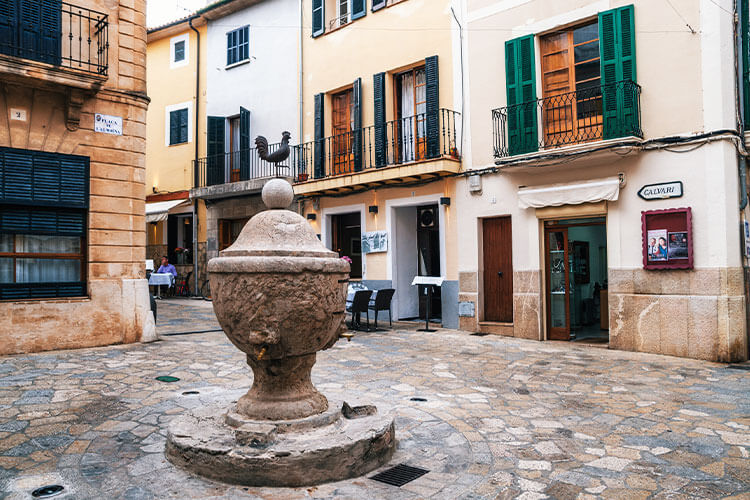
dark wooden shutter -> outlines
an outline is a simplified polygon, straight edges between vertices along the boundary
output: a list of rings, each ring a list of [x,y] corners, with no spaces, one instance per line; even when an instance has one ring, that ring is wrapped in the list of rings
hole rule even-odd
[[[229,65],[233,64],[234,60],[233,53],[233,46],[234,48],[233,39],[233,35],[235,35],[235,31],[231,31],[226,34],[227,40],[227,55],[226,64]]]
[[[440,148],[440,126],[439,81],[439,77],[438,56],[432,56],[425,59],[426,95],[426,158],[433,158],[439,157],[441,153]]]
[[[38,42],[40,37],[41,13],[41,0],[25,0],[19,3],[19,24],[18,55],[21,57],[35,60],[39,58],[38,49]]]
[[[354,171],[361,171],[363,167],[362,114],[361,97],[362,89],[361,78],[357,78],[353,84],[352,100],[353,100],[352,108],[353,116],[353,132],[352,143],[354,167]]]
[[[53,64],[60,64],[61,22],[61,0],[24,0],[19,3],[19,35],[18,45],[19,49],[18,56]]]
[[[17,55],[17,30],[18,15],[16,1],[14,0],[0,2],[0,54],[12,55],[13,56]]]
[[[61,39],[62,35],[61,24],[62,7],[61,0],[41,0],[41,22],[40,37],[39,41],[40,45],[40,60],[52,64],[59,65],[61,60]]]
[[[534,35],[529,35],[505,42],[508,133],[509,151],[511,155],[533,152],[538,149],[538,139],[536,103],[534,43]]]
[[[170,111],[169,118],[169,145],[179,144],[179,120],[178,111]]]
[[[638,122],[638,98],[636,85],[636,75],[634,12],[633,5],[599,13],[601,79],[602,85],[604,138],[607,139],[640,134]]]
[[[372,0],[372,11],[374,12],[381,9],[385,7],[387,3],[387,0]]]
[[[189,126],[188,122],[189,120],[188,109],[186,108],[178,111],[179,120],[179,143],[187,143],[189,140]]]
[[[41,234],[69,236],[85,236],[86,218],[85,212],[78,210],[52,209],[13,206],[3,208],[0,212],[0,233]]]
[[[63,207],[85,209],[89,204],[89,158],[81,156],[66,155],[6,148],[1,148],[0,153],[0,172],[2,179],[0,186],[0,203],[10,203],[18,205]]]
[[[312,0],[312,36],[316,37],[324,33],[325,29],[324,0]]]
[[[325,94],[321,93],[315,95],[314,110],[314,133],[315,139],[314,162],[314,174],[315,178],[321,178],[325,176],[325,153],[324,130],[324,100]]]
[[[386,122],[385,95],[385,73],[374,74],[373,81],[374,103],[374,135],[375,167],[384,167],[387,163],[387,149]]]
[[[239,136],[240,158],[240,180],[248,180],[251,178],[250,165],[250,111],[240,106],[240,131]]]
[[[225,183],[225,117],[208,116],[207,119],[207,147],[206,182],[208,186]]]
[[[361,18],[365,16],[367,12],[366,4],[366,0],[351,0],[351,19],[354,20]]]

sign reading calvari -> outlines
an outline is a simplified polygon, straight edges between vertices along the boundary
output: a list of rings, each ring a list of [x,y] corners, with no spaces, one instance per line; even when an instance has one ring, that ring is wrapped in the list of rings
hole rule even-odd
[[[681,181],[674,181],[672,182],[646,185],[641,188],[638,193],[638,196],[645,200],[656,200],[682,197],[683,193],[683,185]]]
[[[95,116],[95,126],[94,128],[95,132],[117,135],[123,135],[123,121],[122,117],[102,114],[97,113]]]

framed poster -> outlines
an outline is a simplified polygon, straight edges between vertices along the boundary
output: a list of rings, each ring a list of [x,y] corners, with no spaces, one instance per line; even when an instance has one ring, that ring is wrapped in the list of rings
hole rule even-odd
[[[386,252],[388,248],[388,240],[386,231],[377,231],[373,232],[369,232],[362,234],[361,241],[361,245],[362,253],[368,254],[371,253]]]
[[[692,218],[691,207],[683,208],[647,211],[642,212],[642,241],[643,263],[644,269],[658,270],[663,269],[693,269]]]

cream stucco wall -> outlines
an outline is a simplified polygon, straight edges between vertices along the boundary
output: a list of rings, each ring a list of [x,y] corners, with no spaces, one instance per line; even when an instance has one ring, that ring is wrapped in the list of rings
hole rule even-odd
[[[153,32],[149,34],[149,42],[147,46],[147,89],[151,102],[148,112],[147,120],[146,177],[146,196],[153,194],[153,188],[160,192],[171,192],[191,189],[193,182],[192,162],[195,156],[195,138],[199,143],[199,156],[205,156],[206,90],[206,25],[197,28],[201,34],[201,60],[199,121],[196,129],[195,118],[195,108],[197,37],[185,21],[180,30],[170,30],[169,35],[164,36]],[[192,133],[187,143],[170,146],[165,143],[165,134],[167,134],[167,107],[182,103],[192,103],[189,113]],[[171,68],[170,63],[170,39],[187,34],[189,36],[188,65]]]

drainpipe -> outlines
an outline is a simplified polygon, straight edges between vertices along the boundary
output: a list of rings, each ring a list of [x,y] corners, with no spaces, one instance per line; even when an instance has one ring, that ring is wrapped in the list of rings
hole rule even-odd
[[[299,120],[298,143],[300,146],[303,142],[303,85],[303,12],[303,0],[299,0],[299,45],[298,49],[299,93]]]
[[[191,30],[195,32],[196,36],[196,70],[194,118],[194,159],[193,168],[197,170],[197,165],[199,157],[199,114],[200,92],[200,52],[201,48],[199,31],[193,25],[193,20],[199,17],[197,14],[188,18],[188,23]],[[198,213],[198,198],[193,201],[193,221],[192,225],[193,233],[193,252],[195,295],[199,295],[198,256],[198,224],[199,220]]]

